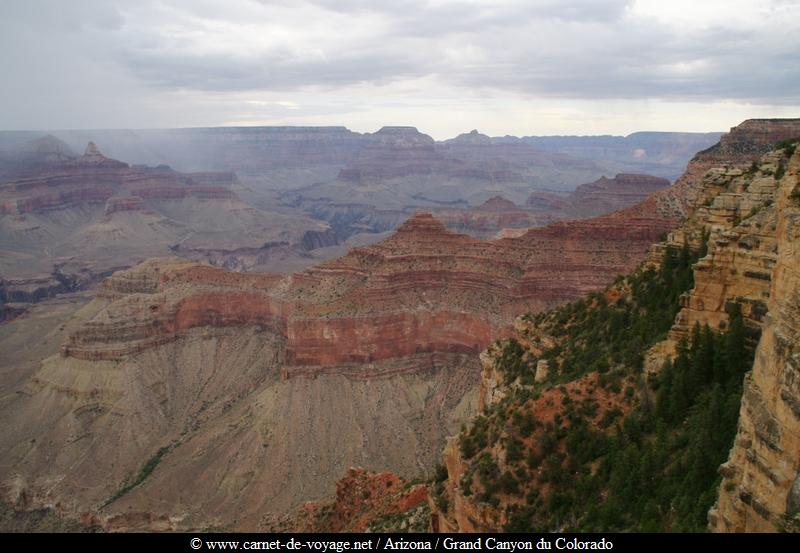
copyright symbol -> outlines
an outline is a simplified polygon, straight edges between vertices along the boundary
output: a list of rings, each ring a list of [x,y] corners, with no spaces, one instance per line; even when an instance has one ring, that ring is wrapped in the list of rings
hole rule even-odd
[[[190,542],[190,544],[191,548],[196,550],[201,548],[202,546],[202,540],[199,538],[193,538]]]

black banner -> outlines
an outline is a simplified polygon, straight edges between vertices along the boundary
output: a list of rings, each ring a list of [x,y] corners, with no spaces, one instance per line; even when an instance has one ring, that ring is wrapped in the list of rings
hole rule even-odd
[[[790,534],[507,534],[259,534],[213,534],[195,533],[135,534],[5,534],[0,537],[0,549],[7,551],[46,551],[50,550],[170,552],[247,551],[274,551],[328,553],[341,553],[353,551],[495,551],[503,553],[515,553],[528,551],[551,552],[602,551],[626,552],[631,551],[673,550],[682,553],[681,549],[710,547],[737,549],[742,548],[787,547],[793,550],[800,546],[800,537]]]

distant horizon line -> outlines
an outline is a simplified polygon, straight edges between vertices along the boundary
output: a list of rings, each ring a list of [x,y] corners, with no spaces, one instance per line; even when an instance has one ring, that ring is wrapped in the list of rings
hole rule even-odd
[[[205,126],[167,127],[119,127],[97,128],[23,129],[0,129],[0,134],[27,133],[43,133],[47,134],[64,132],[77,133],[128,131],[128,132],[149,131],[191,131],[204,130],[208,131],[225,130],[255,130],[263,129],[280,130],[284,129],[305,130],[325,129],[330,130],[342,130],[363,136],[376,134],[386,129],[409,129],[431,138],[437,142],[443,142],[474,133],[486,136],[492,139],[515,138],[586,138],[615,137],[626,138],[638,134],[684,134],[691,135],[724,134],[731,130],[693,131],[638,130],[623,134],[604,133],[600,134],[531,134],[517,135],[513,134],[495,135],[488,135],[476,129],[469,130],[444,139],[436,139],[431,135],[421,131],[415,125],[384,125],[372,132],[365,132],[353,130],[345,125],[227,125]],[[769,121],[800,120],[800,118],[750,118],[743,121]]]

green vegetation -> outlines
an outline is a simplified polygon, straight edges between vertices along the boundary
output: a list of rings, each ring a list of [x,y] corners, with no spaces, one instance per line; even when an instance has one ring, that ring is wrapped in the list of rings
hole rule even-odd
[[[800,202],[800,183],[793,188],[793,189],[789,196],[790,199],[796,202]]]
[[[461,455],[470,464],[459,484],[463,494],[507,511],[506,531],[703,531],[719,485],[718,466],[725,461],[735,434],[744,375],[753,363],[753,334],[747,332],[738,303],[728,305],[729,323],[724,333],[696,325],[689,338],[680,342],[674,358],[667,361],[657,377],[644,378],[643,354],[666,335],[679,309],[679,296],[693,286],[692,264],[707,251],[704,244],[694,252],[688,247],[667,249],[660,267],[644,269],[617,281],[608,294],[596,294],[550,312],[528,317],[540,331],[556,338],[556,344],[538,356],[549,361],[552,371],[547,381],[533,385],[532,376],[537,360],[514,340],[498,344],[497,365],[515,385],[507,390],[507,395],[462,431],[459,440]],[[613,402],[600,407],[591,387],[585,394],[569,392],[569,384],[590,373],[598,373],[597,384]],[[537,421],[530,412],[532,400],[557,409],[552,422]]]
[[[780,180],[784,175],[788,164],[788,160],[793,156],[800,141],[800,137],[796,138],[788,139],[780,142],[776,145],[776,149],[782,150],[784,157],[780,159],[775,175],[775,180]]]
[[[695,253],[686,245],[679,249],[666,248],[660,269],[650,268],[638,271],[623,279],[616,286],[623,297],[610,303],[602,293],[591,294],[587,299],[571,303],[550,312],[528,318],[560,341],[557,345],[543,352],[541,358],[549,360],[553,377],[559,381],[569,381],[589,372],[611,373],[608,379],[614,380],[615,369],[641,367],[646,350],[666,336],[680,308],[679,297],[694,286],[692,266],[700,257],[705,255],[708,236],[704,232],[702,245]],[[509,383],[520,376],[523,383],[532,385],[534,363],[522,363],[523,349],[517,345],[505,345],[500,363]]]
[[[174,448],[175,444],[162,447],[149,459],[144,464],[136,476],[128,481],[101,506],[106,507],[138,486],[150,475],[160,462],[162,458]]]
[[[781,159],[779,163],[778,167],[774,175],[776,180],[779,180],[783,178],[786,169],[787,163],[785,159]]]
[[[797,146],[800,141],[800,137],[795,137],[797,138],[788,139],[777,143],[776,148],[782,150],[785,157],[790,158],[793,156],[796,150]]]

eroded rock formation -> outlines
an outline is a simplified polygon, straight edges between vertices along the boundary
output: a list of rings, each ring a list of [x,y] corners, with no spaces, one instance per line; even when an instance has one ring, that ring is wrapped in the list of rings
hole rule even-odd
[[[422,532],[427,530],[429,514],[427,507],[427,486],[423,484],[410,484],[391,472],[373,472],[360,468],[350,468],[344,477],[337,482],[335,500],[328,502],[310,502],[305,504],[297,515],[281,521],[277,530],[303,532],[361,532],[365,531],[394,532]]]
[[[737,435],[728,461],[719,469],[723,477],[717,503],[709,516],[710,528],[715,531],[752,532],[756,531],[797,530],[800,525],[800,398],[800,348],[800,269],[800,202],[800,151],[793,156],[781,181],[775,204],[771,240],[775,246],[770,265],[758,272],[770,277],[763,285],[762,297],[768,295],[762,333],[753,369],[746,377]]]
[[[376,245],[356,248],[344,257],[289,276],[237,273],[181,260],[153,260],[107,278],[94,300],[80,314],[81,322],[64,343],[60,355],[48,358],[9,413],[16,429],[2,439],[4,495],[14,504],[54,504],[63,513],[84,513],[95,524],[132,528],[136,523],[178,529],[214,524],[229,528],[271,528],[274,521],[264,513],[291,510],[301,501],[322,497],[347,467],[356,464],[413,476],[428,471],[451,432],[472,412],[479,373],[477,354],[523,310],[539,309],[593,290],[636,265],[652,240],[675,222],[661,217],[605,218],[532,230],[521,237],[487,242],[450,232],[431,215],[419,214],[400,227],[392,237]],[[58,486],[46,486],[41,474],[62,474]],[[34,412],[48,412],[46,422],[29,415]],[[147,427],[147,438],[134,436]],[[129,511],[141,516],[119,518]]]
[[[566,210],[568,214],[574,217],[588,217],[602,215],[623,209],[637,204],[654,192],[667,188],[671,184],[667,179],[641,174],[618,174],[610,179],[602,177],[596,181],[579,186],[568,198],[569,206]]]
[[[796,354],[800,325],[797,266],[797,220],[800,216],[800,154],[790,142],[762,156],[768,142],[798,135],[797,120],[781,121],[749,121],[731,132],[719,147],[698,155],[676,187],[652,195],[644,204],[657,213],[689,213],[688,219],[668,236],[667,244],[655,247],[644,264],[658,263],[666,246],[678,249],[687,241],[696,248],[707,239],[707,255],[694,266],[695,287],[682,297],[682,307],[667,339],[649,350],[644,368],[655,373],[697,323],[725,331],[732,302],[741,305],[747,338],[753,342],[763,332],[757,348],[755,365],[745,378],[738,432],[728,462],[720,468],[723,479],[716,504],[709,514],[710,528],[716,531],[770,531],[798,528],[798,488],[800,417]],[[451,439],[442,454],[449,474],[441,489],[433,489],[431,503],[434,531],[489,531],[505,525],[502,496],[500,510],[464,492],[465,469],[456,439]],[[484,368],[479,397],[484,410],[501,401],[510,388],[497,371],[498,352],[483,353]],[[516,336],[525,351],[540,352],[553,345],[529,343],[530,333],[520,332]],[[617,301],[620,292],[610,288],[605,301]],[[503,448],[497,456],[502,471]],[[440,503],[435,499],[438,493],[446,499]],[[690,188],[689,200],[681,197]]]

